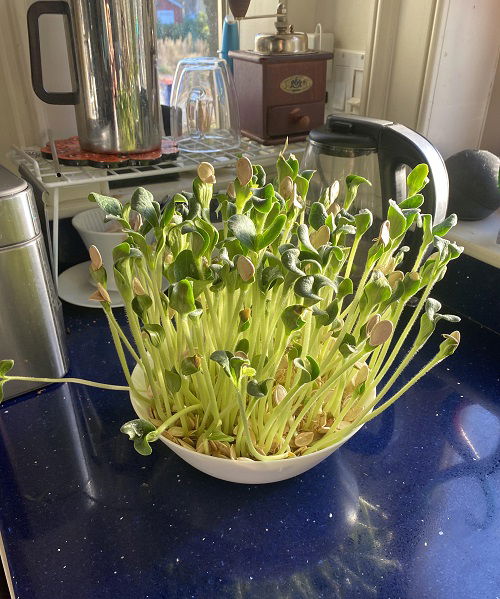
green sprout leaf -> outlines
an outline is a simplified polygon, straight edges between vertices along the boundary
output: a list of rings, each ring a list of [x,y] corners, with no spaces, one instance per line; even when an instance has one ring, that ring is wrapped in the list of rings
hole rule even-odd
[[[231,372],[230,363],[230,359],[235,355],[230,352],[222,350],[217,350],[210,355],[210,359],[218,364],[223,370],[226,375],[231,378],[232,373]]]
[[[316,306],[312,306],[312,311],[315,318],[316,316],[316,321],[319,326],[329,326],[335,320],[338,315],[339,311],[339,304],[337,299],[334,299],[323,311]]]
[[[321,288],[327,286],[331,287],[335,289],[336,287],[335,283],[331,280],[323,275],[319,274],[314,274],[301,277],[295,282],[294,291],[298,296],[306,299],[308,305],[312,305],[312,303],[316,303],[322,299],[318,293]]]
[[[173,394],[177,393],[181,388],[182,384],[182,380],[179,374],[175,370],[166,370],[164,374],[165,381],[168,391]]]
[[[134,192],[131,199],[131,207],[142,216],[143,220],[148,223],[153,227],[158,227],[159,221],[157,209],[155,206],[154,197],[151,192],[142,187],[138,187]]]
[[[141,295],[137,295],[133,298],[132,303],[132,308],[139,317],[144,320],[144,316],[147,311],[152,305],[152,300],[150,296],[146,294]]]
[[[358,189],[361,184],[366,184],[371,186],[371,183],[366,179],[360,176],[350,174],[346,178],[346,186],[347,188],[343,208],[347,211],[350,207],[357,195]]]
[[[458,219],[456,214],[452,213],[445,219],[441,222],[437,224],[432,227],[432,234],[435,236],[441,237],[445,235],[452,228],[458,223]]]
[[[310,251],[314,258],[319,256],[318,251],[314,247],[310,241],[308,228],[305,224],[301,224],[297,229],[297,236],[300,242],[300,249],[304,249]]]
[[[171,282],[175,283],[187,278],[200,279],[200,275],[194,258],[193,253],[190,249],[180,251],[168,272],[173,274]]]
[[[259,383],[256,379],[250,379],[247,384],[247,392],[250,396],[258,398],[264,397],[269,393],[267,388],[268,382],[273,379],[267,379]]]
[[[296,248],[291,248],[283,252],[281,256],[281,261],[284,267],[289,271],[299,276],[305,276],[306,273],[300,268],[300,262],[299,258],[300,254],[300,250]]]
[[[326,222],[328,215],[325,207],[322,203],[318,202],[314,202],[310,208],[308,221],[311,227],[315,229],[315,230],[319,230]]]
[[[96,193],[91,193],[87,196],[89,201],[97,203],[100,208],[108,215],[112,215],[114,216],[121,217],[123,208],[123,206],[120,201],[115,198],[103,195]]]
[[[174,197],[165,203],[162,210],[160,220],[160,227],[163,228],[169,225],[174,215],[175,211],[176,203]]]
[[[264,169],[261,165],[252,165],[253,175],[255,182],[256,186],[259,187],[264,187],[266,184],[266,173]]]
[[[415,194],[403,200],[399,203],[399,207],[403,210],[404,209],[415,209],[419,208],[424,202],[424,196],[421,194]]]
[[[271,224],[262,234],[258,234],[256,238],[255,245],[256,250],[258,251],[272,244],[278,237],[281,233],[284,226],[286,222],[286,215],[280,213]]]
[[[268,266],[263,269],[260,274],[259,283],[259,287],[262,292],[266,293],[276,285],[280,284],[284,281],[284,277],[282,273],[280,268],[275,266]]]
[[[231,232],[241,244],[244,247],[251,250],[256,250],[256,239],[257,235],[254,223],[248,216],[241,214],[237,214],[230,217],[228,221],[228,227]]]
[[[389,206],[387,216],[390,226],[389,233],[392,240],[396,239],[406,231],[406,227],[407,223],[406,218],[397,203],[392,200],[389,200]]]
[[[14,360],[10,359],[3,359],[5,360],[0,360],[0,378],[5,377],[8,372],[13,368],[14,364]]]
[[[302,313],[306,310],[306,306],[299,304],[295,304],[285,308],[281,316],[282,321],[285,327],[286,333],[289,334],[294,331],[297,331],[305,325],[305,321],[301,317]]]
[[[187,314],[194,311],[196,308],[194,297],[192,282],[186,279],[184,279],[171,285],[169,289],[169,294],[170,306],[180,314]]]
[[[312,356],[308,355],[306,357],[308,363],[306,366],[301,358],[295,358],[293,362],[296,368],[301,371],[301,375],[299,381],[299,386],[315,380],[319,376],[320,372],[320,368],[318,364]]]
[[[3,388],[4,384],[8,381],[7,374],[12,368],[14,365],[14,361],[10,359],[0,360],[0,402],[1,404],[4,398]]]
[[[196,373],[200,371],[201,361],[201,356],[194,354],[196,355],[185,357],[181,362],[180,369],[181,367],[181,373],[185,376],[189,376]]]
[[[165,339],[165,332],[162,326],[157,324],[144,324],[141,330],[144,336],[148,338],[151,343],[154,347],[160,347]]]
[[[248,354],[249,348],[249,340],[245,338],[243,338],[239,340],[237,344],[236,343],[235,352],[236,352],[240,351],[246,353],[244,354]]]
[[[359,213],[354,216],[356,229],[356,236],[361,237],[371,226],[373,222],[373,216],[370,210],[366,209],[361,209]]]
[[[157,430],[151,423],[143,419],[136,419],[126,423],[121,426],[120,431],[128,436],[131,441],[133,441],[135,450],[140,454],[146,456],[151,454],[152,450],[149,443],[156,439],[150,434]]]
[[[298,195],[302,197],[303,200],[306,200],[307,195],[309,187],[309,180],[305,178],[300,175],[297,175],[294,180],[295,183],[297,187],[297,191]]]
[[[446,334],[442,336],[446,339],[440,344],[438,355],[437,357],[442,359],[447,357],[453,354],[456,350],[460,342],[460,335],[459,331],[455,331],[448,335]]]
[[[427,164],[419,164],[410,172],[407,178],[407,190],[408,198],[418,193],[426,185],[428,181],[427,176],[428,178],[429,168]]]

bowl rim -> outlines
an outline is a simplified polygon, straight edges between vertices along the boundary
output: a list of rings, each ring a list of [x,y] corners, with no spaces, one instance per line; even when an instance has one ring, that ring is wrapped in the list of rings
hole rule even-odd
[[[87,233],[98,236],[105,236],[110,239],[114,236],[126,237],[126,233],[122,231],[96,231],[92,229],[88,229],[79,222],[81,215],[91,212],[96,213],[101,213],[105,216],[104,210],[103,212],[101,208],[97,207],[84,210],[79,212],[73,216],[71,222],[73,226],[78,232],[82,232]]]

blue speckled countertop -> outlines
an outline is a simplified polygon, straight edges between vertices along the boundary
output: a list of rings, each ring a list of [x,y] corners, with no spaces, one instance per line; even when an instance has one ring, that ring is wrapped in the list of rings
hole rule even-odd
[[[118,427],[134,415],[125,393],[104,391],[63,384],[7,402],[0,409],[0,530],[17,599],[155,599],[170,598],[307,599],[334,598],[494,599],[500,596],[500,388],[498,366],[498,335],[467,320],[460,324],[463,342],[455,355],[440,365],[397,404],[367,426],[337,452],[304,476],[272,485],[248,486],[231,484],[205,476],[182,462],[162,444],[155,444],[152,456],[140,457]],[[72,374],[118,383],[122,380],[101,312],[64,305]],[[414,371],[430,356],[423,351],[413,367]]]

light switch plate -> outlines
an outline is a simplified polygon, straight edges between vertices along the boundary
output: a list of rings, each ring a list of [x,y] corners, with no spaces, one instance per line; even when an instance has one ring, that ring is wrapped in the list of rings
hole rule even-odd
[[[361,96],[365,56],[364,52],[341,49],[336,49],[334,53],[333,64],[333,78],[331,94],[331,109],[337,112],[342,112],[354,114],[358,114]]]

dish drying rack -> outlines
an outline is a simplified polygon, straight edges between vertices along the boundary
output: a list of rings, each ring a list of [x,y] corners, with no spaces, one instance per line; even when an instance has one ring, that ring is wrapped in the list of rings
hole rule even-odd
[[[199,162],[210,161],[217,170],[235,166],[241,154],[246,155],[252,162],[267,166],[273,166],[283,146],[266,146],[247,138],[242,138],[240,147],[231,151],[211,152],[180,152],[176,159],[163,161],[152,165],[119,167],[104,169],[87,166],[60,166],[58,171],[54,162],[43,157],[38,147],[20,148],[13,145],[8,154],[13,163],[30,174],[31,178],[46,192],[50,192],[52,200],[52,265],[55,284],[57,289],[58,281],[60,189],[93,184],[99,185],[105,182],[111,182],[150,178],[154,183],[154,178],[163,175],[195,172]],[[305,151],[305,141],[288,144],[288,151],[299,156]]]

